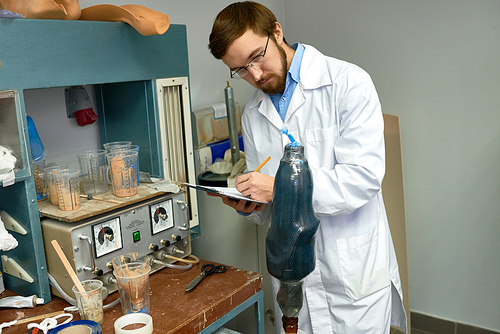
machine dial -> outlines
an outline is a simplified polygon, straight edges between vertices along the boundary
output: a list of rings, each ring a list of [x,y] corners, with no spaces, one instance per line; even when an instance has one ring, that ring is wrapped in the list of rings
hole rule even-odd
[[[96,257],[99,257],[110,253],[114,251],[122,248],[122,239],[121,234],[120,221],[118,217],[111,220],[97,224],[92,226],[93,232]]]
[[[154,217],[153,217],[156,224],[158,224],[160,220],[167,220],[168,218],[168,214],[164,207],[159,207],[155,210],[154,215]]]
[[[170,198],[169,200],[151,205],[150,208],[151,223],[152,233],[155,234],[173,227],[174,226],[173,213],[173,206],[172,201]]]

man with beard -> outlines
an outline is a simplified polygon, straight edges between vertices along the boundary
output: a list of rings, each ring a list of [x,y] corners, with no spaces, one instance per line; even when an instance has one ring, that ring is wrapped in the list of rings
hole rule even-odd
[[[217,15],[209,39],[209,49],[215,58],[220,59],[229,67],[231,78],[242,78],[258,89],[245,107],[242,124],[247,170],[252,171],[270,155],[271,159],[258,173],[250,172],[238,177],[234,186],[244,195],[256,200],[272,202],[274,178],[288,138],[280,130],[285,129],[305,147],[305,155],[312,173],[314,185],[313,206],[320,223],[316,239],[316,269],[304,279],[304,303],[299,315],[299,328],[307,334],[360,333],[389,333],[391,324],[406,330],[406,322],[397,262],[388,224],[381,191],[381,186],[385,171],[384,122],[379,100],[370,76],[358,66],[326,56],[310,45],[298,44],[289,45],[284,38],[282,28],[271,11],[261,4],[247,1],[230,4]],[[223,196],[222,201],[258,224],[263,224],[270,216],[272,205],[258,205],[254,202],[236,201]],[[273,278],[274,295],[279,287],[279,281]],[[276,319],[282,316],[275,301]]]

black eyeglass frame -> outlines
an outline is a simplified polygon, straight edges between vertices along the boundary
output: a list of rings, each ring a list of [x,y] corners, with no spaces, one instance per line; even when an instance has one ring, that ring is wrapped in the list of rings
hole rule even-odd
[[[230,75],[231,79],[238,78],[243,78],[246,74],[242,76],[241,77],[238,73],[243,70],[247,71],[247,73],[248,75],[248,70],[247,70],[249,67],[253,67],[253,62],[261,57],[264,58],[265,54],[266,54],[269,41],[270,37],[270,35],[268,35],[268,37],[265,48],[262,54],[260,54],[255,57],[249,62],[248,62],[247,66],[243,67],[241,67],[235,71],[231,71],[230,69]]]

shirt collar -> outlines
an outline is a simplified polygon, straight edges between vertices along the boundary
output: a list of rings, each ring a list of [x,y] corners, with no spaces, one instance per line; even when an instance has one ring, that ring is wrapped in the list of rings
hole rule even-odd
[[[292,60],[289,71],[288,71],[294,81],[299,82],[300,80],[300,67],[305,49],[303,45],[299,43],[296,43],[290,46],[294,49],[295,53],[292,59]]]

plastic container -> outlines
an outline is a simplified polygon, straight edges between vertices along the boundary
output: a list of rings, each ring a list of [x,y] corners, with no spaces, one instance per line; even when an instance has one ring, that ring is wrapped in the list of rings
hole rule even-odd
[[[45,182],[44,174],[45,166],[45,160],[42,156],[42,158],[34,162],[33,167],[34,165],[34,175],[35,185],[36,189],[37,201],[42,201],[47,199],[48,197],[48,190],[47,186]]]
[[[103,283],[99,280],[87,280],[81,282],[86,292],[79,292],[75,285],[71,288],[75,295],[79,312],[82,320],[89,320],[97,322],[99,324],[103,324],[104,320],[103,308],[102,291]]]
[[[31,151],[31,155],[33,162],[37,162],[43,159],[44,155],[44,147],[41,140],[32,118],[28,115],[27,116],[28,132]]]
[[[79,161],[80,169],[81,181],[83,185],[84,192],[87,194],[98,194],[108,192],[108,176],[106,158],[106,150],[90,150],[77,155]]]
[[[79,178],[80,170],[78,169],[61,169],[54,172],[56,180],[56,188],[58,196],[58,201],[59,209],[63,211],[67,211],[74,210],[80,208],[80,182]]]
[[[148,256],[138,253],[127,253],[113,258],[112,262],[114,270],[112,274],[116,277],[122,310],[123,314],[136,313],[140,312],[150,314],[149,281],[149,274],[151,269]]]
[[[126,151],[112,151],[106,155],[111,172],[111,182],[113,189],[113,194],[118,197],[126,197],[135,195],[138,192],[137,187],[137,157],[138,153],[134,151],[128,150]]]
[[[119,146],[121,145],[116,145],[109,147],[108,152],[125,151],[130,150],[136,152],[137,152],[137,165],[136,169],[137,173],[137,186],[141,185],[140,184],[140,180],[139,161],[139,155],[140,145],[132,145],[128,144],[130,145]]]
[[[48,194],[51,204],[54,205],[58,206],[59,202],[58,197],[56,185],[56,173],[54,172],[61,170],[62,168],[58,166],[53,166],[44,169],[44,179],[48,189]]]
[[[110,142],[103,144],[104,149],[109,152],[110,149],[115,146],[129,146],[133,143],[130,141],[116,141],[114,142]]]

